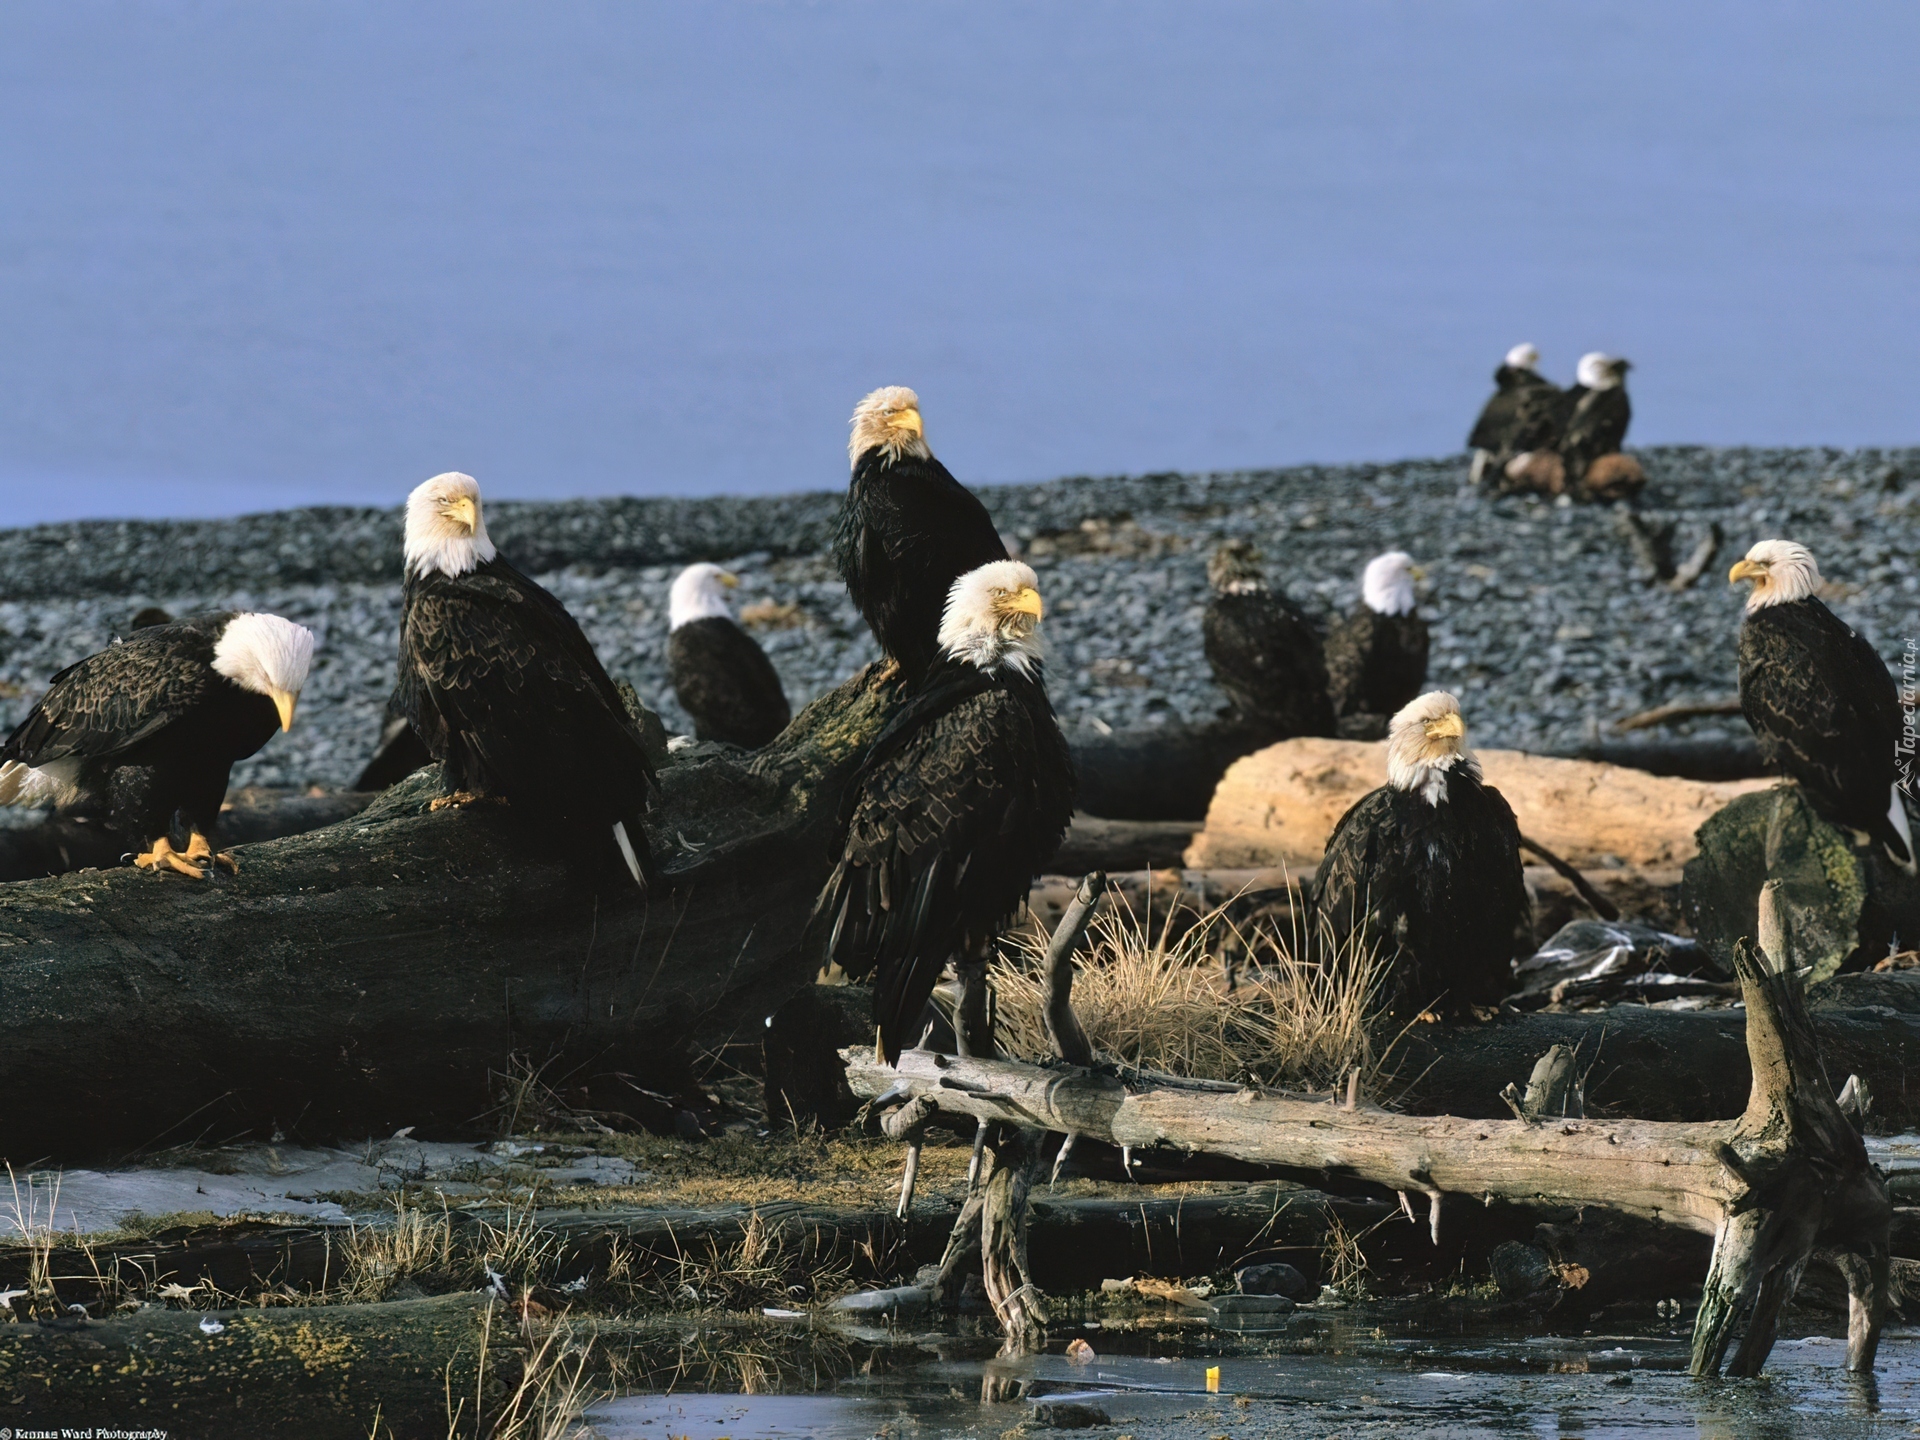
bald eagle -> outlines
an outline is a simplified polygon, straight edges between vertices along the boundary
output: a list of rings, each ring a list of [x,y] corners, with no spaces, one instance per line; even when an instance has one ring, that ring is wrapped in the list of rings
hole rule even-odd
[[[1232,717],[1278,739],[1304,735],[1323,736],[1334,733],[1334,717],[1321,641],[1307,615],[1285,595],[1268,587],[1255,548],[1242,538],[1225,542],[1212,555],[1207,572],[1214,591],[1203,620],[1204,650],[1217,682],[1228,695]]]
[[[810,927],[811,943],[855,978],[872,974],[879,1047],[890,1065],[915,1037],[925,1005],[946,963],[985,959],[999,932],[1025,902],[1032,881],[1057,849],[1073,814],[1073,764],[1046,695],[1035,633],[1044,610],[1033,571],[1021,562],[1002,560],[977,568],[953,582],[938,634],[939,658],[866,753],[851,789],[841,858],[818,898]]]
[[[1480,768],[1465,743],[1466,727],[1456,698],[1436,691],[1413,700],[1391,718],[1387,754],[1388,783],[1357,801],[1337,824],[1315,875],[1308,903],[1328,962],[1348,963],[1358,945],[1376,946],[1389,967],[1388,1008],[1405,1014],[1436,1005],[1455,1013],[1502,999],[1512,983],[1511,963],[1530,913],[1519,850],[1517,822],[1500,792],[1482,782]]]
[[[1504,476],[1510,462],[1533,451],[1552,448],[1558,441],[1567,411],[1564,391],[1537,371],[1541,355],[1535,346],[1523,343],[1512,348],[1494,374],[1496,391],[1483,408],[1467,441],[1474,454],[1471,482],[1478,485],[1487,478]]]
[[[445,473],[422,483],[408,496],[398,706],[426,750],[442,764],[448,795],[440,804],[499,798],[551,840],[609,836],[635,882],[645,886],[651,861],[641,821],[653,773],[635,724],[581,629],[558,600],[498,554],[486,531],[477,483],[465,474]]]
[[[723,590],[738,585],[737,578],[716,565],[705,562],[686,567],[674,582],[670,595],[668,662],[670,677],[680,704],[694,722],[697,739],[718,740],[749,749],[763,747],[787,727],[792,714],[779,677],[762,647],[734,621]]]
[[[1742,710],[1765,756],[1799,784],[1817,813],[1864,841],[1879,842],[1896,863],[1912,873],[1916,854],[1902,793],[1898,755],[1905,721],[1896,685],[1880,655],[1815,596],[1821,580],[1814,557],[1805,546],[1777,539],[1758,542],[1730,571],[1729,583],[1752,582],[1739,642],[1739,685]]]
[[[1601,467],[1600,474],[1591,473],[1597,462],[1620,452],[1631,420],[1631,407],[1623,380],[1631,363],[1601,352],[1589,352],[1578,362],[1576,386],[1567,394],[1572,406],[1558,448],[1564,464],[1567,486],[1579,492],[1606,490],[1600,498],[1611,498],[1637,490],[1645,478],[1636,463],[1627,458]]]
[[[237,872],[235,860],[211,847],[233,763],[257,753],[277,730],[290,729],[298,697],[309,675],[315,642],[312,632],[277,615],[223,612],[143,628],[55,675],[46,694],[0,748],[0,804],[54,805],[104,819],[136,849],[135,866],[204,880],[207,867],[217,862]],[[190,835],[184,853],[171,845],[177,817]]]
[[[935,459],[927,444],[917,396],[911,389],[895,386],[874,390],[855,407],[849,444],[852,477],[833,543],[833,558],[851,597],[893,666],[910,683],[918,680],[937,659],[942,610],[955,579],[983,565],[1009,558],[985,506]]]
[[[1428,625],[1415,611],[1414,581],[1420,573],[1404,551],[1392,551],[1372,558],[1363,572],[1361,605],[1331,628],[1324,649],[1331,698],[1340,735],[1348,738],[1372,740],[1384,737],[1389,718],[1421,693],[1426,678],[1429,650]]]

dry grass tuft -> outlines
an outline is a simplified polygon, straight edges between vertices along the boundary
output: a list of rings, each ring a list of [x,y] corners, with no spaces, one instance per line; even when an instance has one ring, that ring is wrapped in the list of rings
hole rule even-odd
[[[1374,1091],[1381,1063],[1371,1025],[1386,971],[1372,950],[1350,945],[1325,967],[1298,957],[1307,947],[1263,921],[1244,933],[1219,906],[1175,936],[1170,917],[1157,934],[1122,901],[1097,914],[1076,963],[1073,1007],[1096,1050],[1115,1061],[1176,1075],[1320,1090],[1338,1089],[1357,1066],[1363,1086]],[[1048,1054],[1042,1002],[1042,974],[1048,938],[1036,929],[1023,932],[995,962],[992,973],[1002,1043],[1012,1055]],[[1235,984],[1229,988],[1223,955],[1239,955]]]
[[[56,1174],[49,1189],[41,1190],[31,1173],[22,1178],[9,1162],[7,1169],[10,1188],[9,1218],[28,1256],[24,1290],[5,1292],[8,1318],[27,1319],[57,1312],[51,1271],[60,1180]]]
[[[588,1378],[593,1341],[579,1341],[564,1318],[546,1329],[544,1334],[502,1357],[495,1356],[494,1308],[489,1306],[483,1321],[474,1396],[453,1396],[449,1367],[447,1390],[447,1440],[572,1440],[589,1435],[581,1415],[600,1393]],[[489,1370],[506,1368],[508,1382],[493,1405],[488,1405]]]

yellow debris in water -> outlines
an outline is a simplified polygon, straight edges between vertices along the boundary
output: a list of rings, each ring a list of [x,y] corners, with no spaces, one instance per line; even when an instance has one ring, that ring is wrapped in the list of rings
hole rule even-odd
[[[1221,1371],[1219,1366],[1207,1368],[1205,1377],[1206,1381],[1206,1388],[1209,1393],[1217,1393],[1220,1388]]]

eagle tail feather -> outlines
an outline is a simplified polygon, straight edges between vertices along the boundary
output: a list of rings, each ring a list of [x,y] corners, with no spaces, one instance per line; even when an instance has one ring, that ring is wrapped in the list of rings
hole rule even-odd
[[[1917,862],[1915,846],[1900,784],[1896,781],[1891,788],[1888,817],[1900,847],[1888,846],[1890,853],[1896,864],[1910,874],[1920,873],[1920,862]]]
[[[633,879],[643,890],[648,887],[641,865],[627,831],[626,822],[615,822],[612,827],[612,832],[623,859]]]

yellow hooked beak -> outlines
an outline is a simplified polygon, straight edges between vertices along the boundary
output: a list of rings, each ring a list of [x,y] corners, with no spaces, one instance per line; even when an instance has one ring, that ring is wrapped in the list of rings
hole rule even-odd
[[[288,692],[275,690],[270,696],[278,712],[281,722],[281,728],[283,732],[290,730],[293,722],[297,696]]]
[[[1430,738],[1463,738],[1465,733],[1465,724],[1462,716],[1456,712],[1440,716],[1426,724],[1425,733]]]
[[[1729,573],[1729,583],[1734,584],[1747,579],[1756,579],[1764,577],[1768,570],[1764,564],[1743,558],[1734,564]]]
[[[1417,566],[1412,566],[1409,571],[1412,578],[1416,581],[1424,581],[1427,577],[1427,572],[1423,567]]]
[[[999,602],[999,607],[1004,613],[1013,614],[1017,613],[1030,615],[1037,620],[1044,618],[1044,605],[1038,590],[1030,586],[1022,586]]]
[[[469,533],[475,532],[478,524],[478,505],[472,497],[463,495],[452,499],[442,506],[442,513],[449,518],[457,520],[464,525]]]
[[[922,418],[918,410],[910,408],[889,416],[886,423],[891,428],[911,430],[917,437],[924,438],[924,434]]]
[[[739,577],[729,572],[721,572],[717,578],[719,583],[724,587],[729,589],[736,588],[740,583]]]

